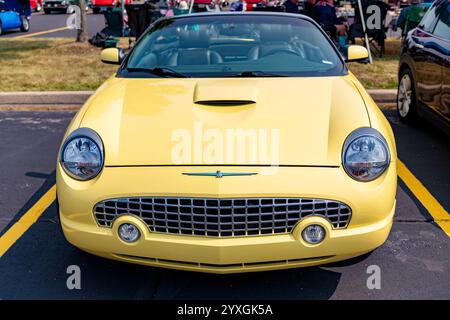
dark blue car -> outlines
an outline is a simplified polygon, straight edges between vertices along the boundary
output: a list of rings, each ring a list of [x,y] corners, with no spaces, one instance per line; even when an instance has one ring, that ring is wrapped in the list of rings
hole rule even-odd
[[[397,109],[400,120],[406,123],[414,122],[420,117],[433,122],[450,136],[450,0],[436,0],[415,29],[410,30],[403,41],[399,67],[399,81]]]
[[[29,31],[30,22],[29,22],[31,14],[31,8],[29,0],[0,0],[0,35],[6,31],[19,29],[23,32]]]

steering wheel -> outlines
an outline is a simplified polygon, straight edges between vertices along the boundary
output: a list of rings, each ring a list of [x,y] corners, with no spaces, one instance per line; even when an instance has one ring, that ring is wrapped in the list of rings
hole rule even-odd
[[[299,53],[296,52],[296,51],[289,49],[275,49],[271,50],[265,54],[264,53],[264,57],[281,53],[289,54],[290,55],[294,55],[300,57]]]

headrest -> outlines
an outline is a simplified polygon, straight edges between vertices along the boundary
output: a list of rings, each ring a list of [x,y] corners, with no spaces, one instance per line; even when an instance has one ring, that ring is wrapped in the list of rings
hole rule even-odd
[[[291,39],[292,31],[290,26],[289,25],[281,24],[283,25],[277,24],[265,24],[261,26],[260,31],[260,36],[261,42],[289,42]]]
[[[209,48],[210,40],[206,31],[207,30],[184,30],[180,33],[179,46],[181,48]]]
[[[220,26],[220,34],[226,36],[236,36],[238,37],[243,35],[247,35],[251,34],[251,29],[248,25],[244,24],[230,24],[225,26],[223,25]]]

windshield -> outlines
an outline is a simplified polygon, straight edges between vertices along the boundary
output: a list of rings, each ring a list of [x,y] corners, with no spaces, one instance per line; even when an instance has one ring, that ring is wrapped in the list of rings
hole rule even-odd
[[[346,74],[346,68],[336,51],[317,26],[305,19],[288,16],[239,14],[241,15],[227,15],[193,16],[168,19],[163,20],[152,27],[141,39],[131,53],[123,68],[119,72],[119,76],[134,77],[159,77],[164,76],[183,77],[272,76],[330,76]],[[156,68],[158,72],[150,72]]]

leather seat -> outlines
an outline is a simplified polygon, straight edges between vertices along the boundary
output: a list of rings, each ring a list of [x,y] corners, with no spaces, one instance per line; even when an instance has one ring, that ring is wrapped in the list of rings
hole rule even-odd
[[[210,41],[206,31],[196,31],[190,30],[188,31],[183,31],[180,35],[178,50],[173,55],[169,57],[167,65],[171,66],[188,65],[206,65],[220,63],[224,61],[218,52],[209,49]]]
[[[260,32],[260,40],[261,44],[250,49],[248,54],[248,58],[255,60],[273,53],[279,51],[291,51],[295,53],[296,51],[294,46],[290,44],[292,35],[291,28],[285,25],[280,25],[268,24],[261,27]]]

